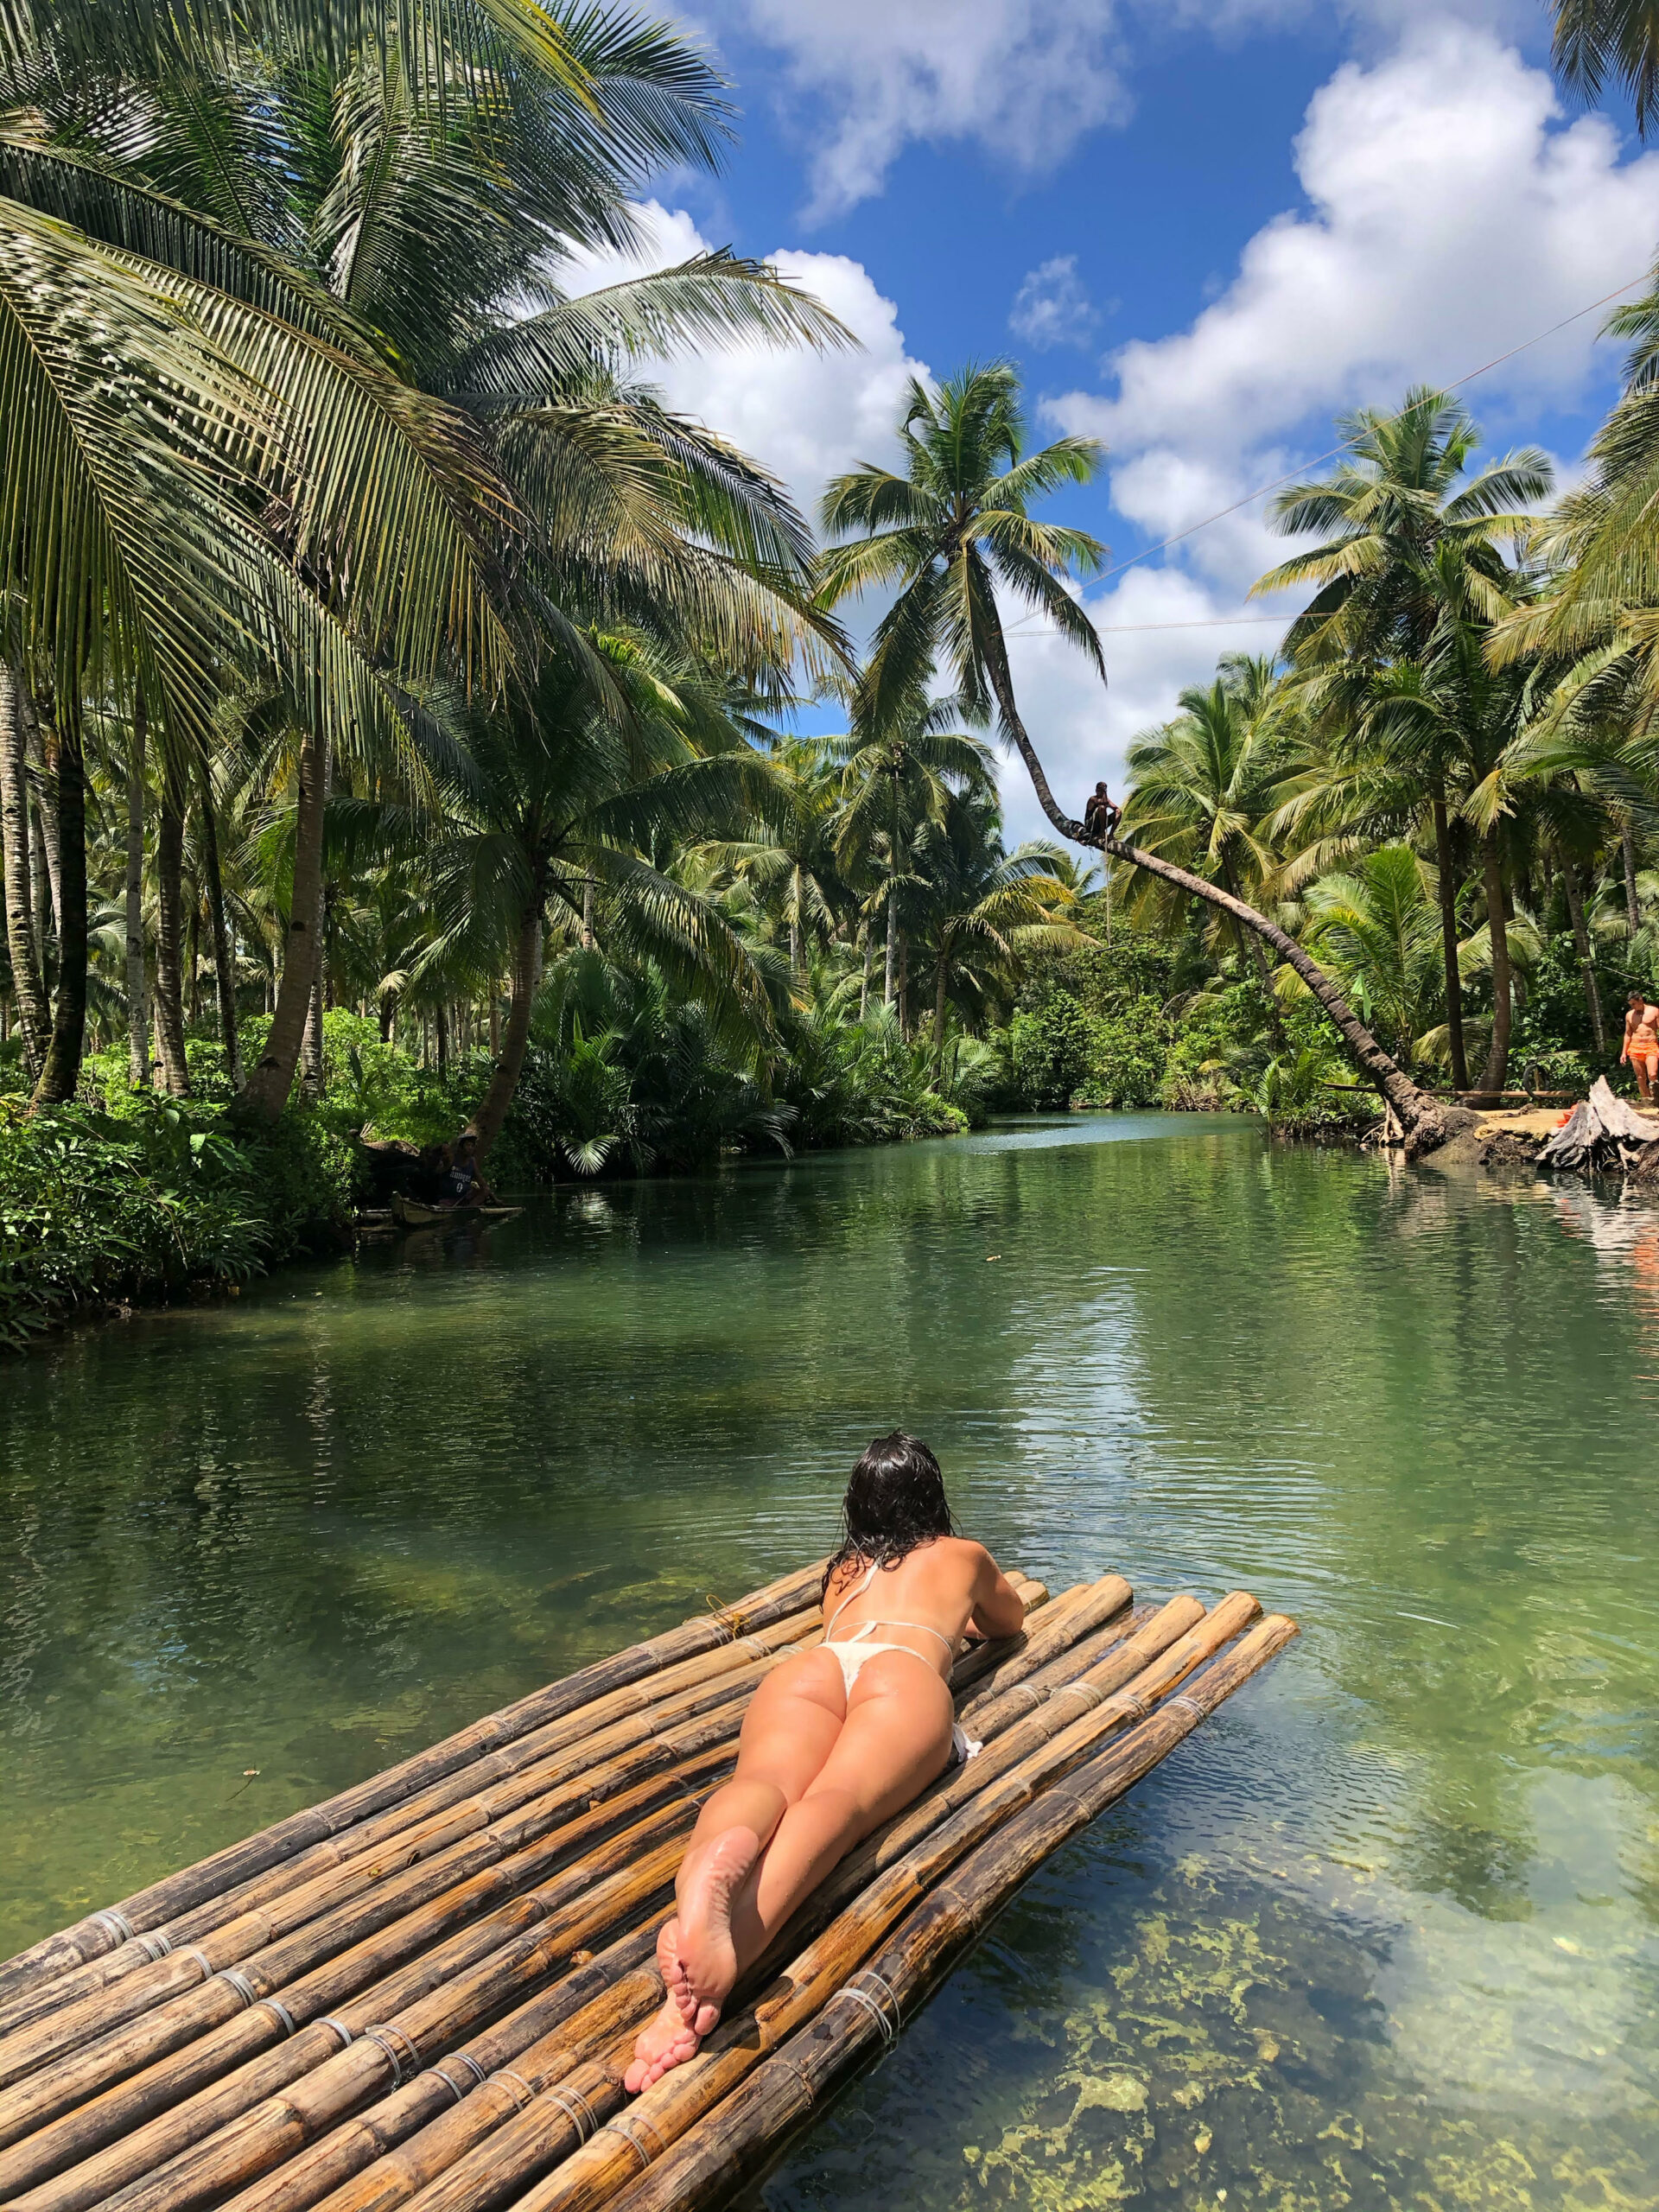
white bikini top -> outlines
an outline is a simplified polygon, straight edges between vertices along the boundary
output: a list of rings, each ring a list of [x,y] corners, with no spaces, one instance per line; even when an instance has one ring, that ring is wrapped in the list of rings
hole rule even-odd
[[[842,1643],[855,1643],[868,1641],[873,1630],[879,1627],[902,1627],[929,1635],[941,1643],[949,1656],[954,1659],[957,1654],[955,1643],[940,1631],[926,1624],[903,1620],[878,1618],[859,1624]],[[871,1565],[865,1574],[836,1605],[826,1627],[823,1641],[827,1644],[832,1642],[835,1624],[848,1605],[868,1589],[881,1565],[879,1560]]]

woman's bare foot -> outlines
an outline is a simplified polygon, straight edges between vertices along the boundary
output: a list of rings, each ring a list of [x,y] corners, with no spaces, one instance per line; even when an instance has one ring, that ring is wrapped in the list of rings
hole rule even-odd
[[[630,2094],[637,2094],[659,2080],[665,2073],[695,2056],[700,2040],[683,2017],[672,1992],[666,1997],[663,2006],[637,2037],[633,2059],[624,2075],[624,2088]]]
[[[689,2008],[682,1999],[683,2018],[698,2040],[707,2037],[718,2022],[721,2008],[736,1980],[737,1964],[730,1923],[732,1899],[753,1867],[763,1846],[754,1830],[739,1826],[717,1835],[701,1851],[688,1857],[681,1875],[676,1958],[691,1999]]]

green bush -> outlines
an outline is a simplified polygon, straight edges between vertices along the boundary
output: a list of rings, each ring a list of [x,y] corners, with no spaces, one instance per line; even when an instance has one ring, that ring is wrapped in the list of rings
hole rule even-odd
[[[313,1114],[290,1113],[269,1133],[232,1132],[221,1106],[133,1093],[123,1080],[118,1115],[79,1102],[27,1118],[18,1100],[0,1099],[0,1343],[15,1347],[52,1319],[87,1305],[162,1298],[187,1285],[238,1282],[341,1228],[349,1213],[350,1154]]]
[[[1032,1111],[1064,1110],[1086,1084],[1096,1064],[1101,1024],[1069,990],[1054,988],[1033,1006],[1016,1014],[1009,1027],[1009,1053],[1014,1084],[1019,1103]]]

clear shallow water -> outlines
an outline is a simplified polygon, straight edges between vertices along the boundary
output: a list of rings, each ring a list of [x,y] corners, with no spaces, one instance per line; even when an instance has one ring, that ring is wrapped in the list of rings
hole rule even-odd
[[[873,1431],[902,1420],[939,1447],[965,1525],[1053,1586],[1121,1565],[1145,1596],[1245,1586],[1302,1619],[1304,1637],[1119,1808],[1044,1869],[897,2045],[750,2196],[757,2208],[1109,2205],[1629,2209],[1659,2205],[1659,1212],[1562,1191],[1270,1148],[1241,1122],[1110,1116],[711,1179],[563,1195],[486,1236],[418,1239],[259,1287],[235,1305],[100,1329],[1,1369],[0,1953],[379,1766],[531,1686],[824,1549],[845,1468]]]

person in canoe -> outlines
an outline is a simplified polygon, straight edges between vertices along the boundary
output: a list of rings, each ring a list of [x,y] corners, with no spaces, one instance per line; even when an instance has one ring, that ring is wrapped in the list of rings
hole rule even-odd
[[[483,1177],[477,1158],[477,1136],[470,1131],[463,1131],[455,1141],[442,1177],[438,1205],[445,1210],[495,1202],[494,1193]]]
[[[952,1761],[977,1752],[956,1722],[948,1676],[966,1637],[1006,1637],[1022,1626],[1024,1603],[984,1547],[956,1535],[938,1459],[925,1443],[898,1431],[874,1441],[855,1465],[843,1501],[844,1540],[825,1572],[823,1643],[787,1659],[761,1681],[743,1721],[735,1775],[702,1808],[677,1880],[677,1912],[658,1936],[658,1957],[667,1993],[663,2008],[639,2035],[624,2085],[636,2093],[691,2057],[714,2027],[737,1979],[851,1847],[910,1802]]]

